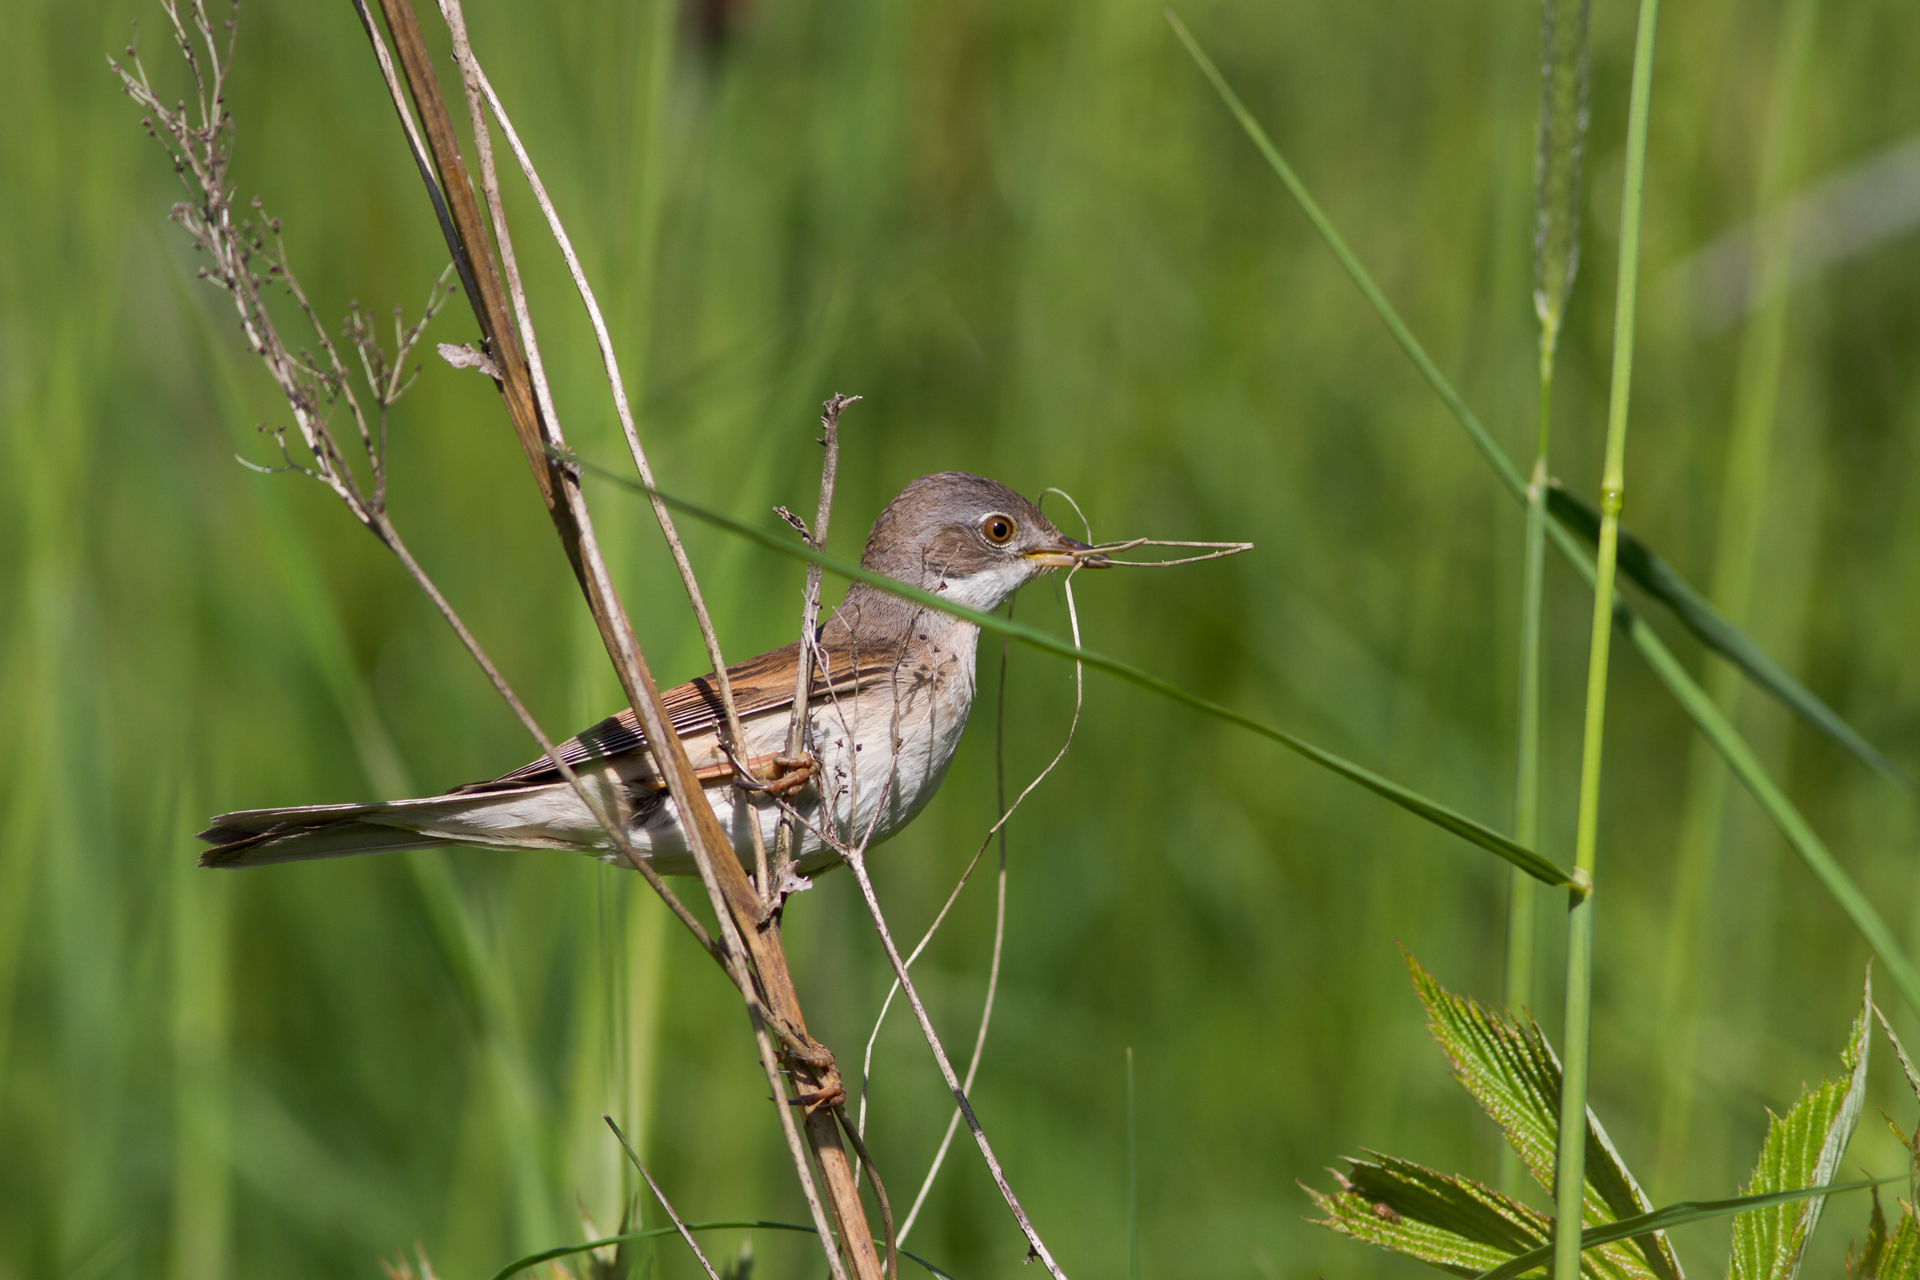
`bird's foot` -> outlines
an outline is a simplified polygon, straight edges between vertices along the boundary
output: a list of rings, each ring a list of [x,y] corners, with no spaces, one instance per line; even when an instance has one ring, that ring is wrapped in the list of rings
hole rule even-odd
[[[809,754],[792,755],[778,754],[743,760],[729,753],[734,785],[743,790],[778,797],[785,797],[797,793],[822,770],[819,761]],[[766,780],[762,781],[761,770],[766,770]]]
[[[802,788],[820,772],[821,766],[812,755],[804,753],[796,756],[778,755],[773,757],[773,776],[764,788],[769,794],[780,796],[792,795]]]

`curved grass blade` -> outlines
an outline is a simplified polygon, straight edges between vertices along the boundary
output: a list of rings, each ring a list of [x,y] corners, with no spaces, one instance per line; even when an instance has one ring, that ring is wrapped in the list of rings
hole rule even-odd
[[[1766,775],[1747,743],[1646,623],[1616,601],[1615,619],[1736,775],[1876,951],[1909,1004],[1920,1011],[1920,975],[1879,916],[1791,803]],[[1465,430],[1510,494],[1524,504],[1527,500],[1527,486],[1512,463],[1421,346],[1278,153],[1266,135],[1176,17],[1168,13],[1170,23],[1246,133],[1298,201],[1343,266],[1422,375]],[[1553,523],[1546,532],[1572,568],[1592,586],[1596,575],[1594,564],[1567,529]]]
[[[1895,934],[1796,808],[1766,774],[1756,755],[1713,700],[1689,677],[1678,660],[1645,621],[1620,606],[1615,612],[1615,624],[1625,629],[1656,672],[1812,872],[1876,952],[1879,959],[1911,1007],[1920,1012],[1920,973],[1901,947]],[[1555,532],[1571,541],[1556,525]]]
[[[1619,535],[1618,567],[1643,590],[1666,605],[1677,619],[1705,645],[1737,666],[1752,682],[1888,779],[1910,790],[1914,783],[1834,711],[1777,664],[1754,641],[1722,615],[1643,541],[1622,529]],[[1599,526],[1599,511],[1555,483],[1548,487],[1548,510],[1559,522],[1589,544],[1596,542]]]
[[[1866,1190],[1900,1180],[1906,1175],[1891,1175],[1884,1177],[1719,1200],[1678,1202],[1647,1214],[1582,1232],[1582,1250],[1654,1231],[1701,1221],[1839,1193]],[[1549,1242],[1494,1269],[1476,1274],[1472,1280],[1512,1280],[1550,1262],[1553,1248]]]
[[[645,486],[611,470],[570,454],[562,461],[636,492],[653,494],[673,508],[774,551],[876,587],[1048,652],[1105,672],[1182,705],[1271,740],[1444,829],[1491,852],[1550,886],[1567,886],[1567,875],[1550,861],[1491,828],[1376,773],[1294,735],[1192,693],[1119,660],[1074,645],[1038,629],[996,614],[982,613],[876,573],[847,560],[757,528],[694,503]]]
[[[1445,403],[1511,493],[1525,502],[1527,488],[1519,472],[1421,346],[1265,133],[1177,16],[1169,10],[1165,15],[1181,41],[1251,141],[1286,186],[1324,241],[1413,363]]]
[[[505,1280],[541,1263],[607,1246],[676,1235],[679,1228],[669,1226],[631,1232],[577,1244],[557,1247],[516,1260],[495,1273],[490,1280]],[[761,1229],[816,1234],[813,1226],[765,1220],[733,1220],[684,1224],[687,1231],[706,1231],[728,1229]],[[932,1263],[903,1249],[899,1251],[901,1257],[908,1258],[941,1280],[955,1280],[950,1274]]]
[[[1179,19],[1169,12],[1167,20],[1244,131],[1289,190],[1336,257],[1418,369],[1456,417],[1510,492],[1524,502],[1527,488],[1520,473],[1426,353],[1253,117]],[[1659,561],[1665,576],[1643,580],[1628,563],[1629,537],[1621,534],[1620,567],[1674,611],[1679,620],[1710,646],[1741,668],[1757,684],[1889,778],[1911,789],[1912,782],[1834,713],[1777,666],[1753,641],[1716,613],[1669,567]],[[1561,520],[1578,519],[1573,510],[1560,508],[1562,490],[1549,490],[1549,503]],[[1575,526],[1590,543],[1598,530],[1598,515],[1587,507],[1590,532]]]

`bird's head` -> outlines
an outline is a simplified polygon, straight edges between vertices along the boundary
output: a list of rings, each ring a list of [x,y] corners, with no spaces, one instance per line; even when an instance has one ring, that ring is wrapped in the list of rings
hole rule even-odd
[[[996,481],[961,472],[945,472],[916,479],[884,510],[874,524],[862,558],[862,566],[981,611],[994,610],[1030,579],[1055,567],[1106,567],[1104,558],[1091,553],[1089,545],[1064,536],[1033,503]]]

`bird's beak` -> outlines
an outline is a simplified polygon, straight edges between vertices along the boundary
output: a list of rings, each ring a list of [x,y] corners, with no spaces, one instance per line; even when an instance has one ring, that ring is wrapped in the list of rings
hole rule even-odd
[[[1045,567],[1064,567],[1107,568],[1112,563],[1106,556],[1095,552],[1089,544],[1062,536],[1053,543],[1033,549],[1025,553],[1028,560]]]

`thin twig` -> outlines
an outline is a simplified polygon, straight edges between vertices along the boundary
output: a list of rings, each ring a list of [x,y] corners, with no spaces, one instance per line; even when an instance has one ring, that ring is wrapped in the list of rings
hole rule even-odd
[[[482,188],[490,212],[529,369],[546,428],[556,444],[562,443],[512,250],[493,166],[486,112],[490,104],[497,118],[505,118],[496,98],[483,90],[484,76],[472,52],[459,0],[439,0],[439,6],[452,34],[455,58],[461,69],[475,140],[476,158],[482,171]],[[688,843],[731,959],[730,976],[747,1004],[764,1073],[776,1097],[783,1093],[783,1081],[767,1030],[767,1020],[754,979],[743,963],[751,953],[735,922],[720,880],[720,861],[734,858],[731,842],[725,839],[696,779],[690,779],[689,797],[683,799],[675,788],[675,797],[690,837]],[[688,562],[668,519],[663,519],[662,527],[679,565],[722,691],[730,732],[735,742],[742,740],[716,638]],[[822,1247],[837,1280],[841,1278],[838,1255],[831,1247],[824,1207],[811,1181],[811,1169],[798,1128],[784,1105],[776,1108],[795,1168],[823,1239]],[[603,355],[608,359],[623,417],[642,477],[651,485],[651,478],[625,408],[624,390],[611,357],[611,345],[603,345]],[[674,737],[671,725],[662,713],[658,730],[647,722],[647,736],[659,756],[666,740]],[[575,260],[571,262],[584,298],[592,297]],[[719,839],[695,838],[691,828],[703,826]],[[529,174],[533,168],[523,149],[516,146],[514,151]],[[685,751],[675,738],[669,750],[685,761]],[[547,203],[551,228],[559,224]],[[648,689],[657,707],[658,692]],[[844,1234],[851,1234],[851,1227],[843,1221]],[[555,239],[565,236],[560,228]],[[656,509],[664,518],[663,506]],[[638,709],[643,699],[635,698]]]
[[[612,341],[594,293],[571,242],[534,165],[490,83],[469,49],[466,56],[478,89],[488,104],[519,164],[580,295],[602,359],[615,409],[638,474],[650,490],[653,486],[652,474],[637,429]],[[690,562],[666,506],[656,497],[650,502],[692,606],[712,668],[729,737],[737,748],[744,749],[744,738],[726,666],[710,616]],[[764,842],[757,823],[749,824],[763,896],[767,892]],[[444,12],[451,0],[440,0]]]
[[[885,951],[938,1065],[944,1081],[955,1099],[979,1147],[990,1174],[1029,1245],[1030,1254],[1040,1260],[1054,1280],[1065,1280],[1065,1276],[1038,1235],[1012,1189],[955,1073],[913,985],[898,951],[884,925],[884,918],[865,866],[864,852],[854,850],[847,853],[846,862],[854,876],[881,938]]]
[[[883,1182],[859,1131],[848,1121],[843,1107],[835,1107],[834,1112],[843,1130],[853,1145],[862,1167],[871,1179],[876,1200],[881,1211],[886,1252],[886,1270],[896,1280],[899,1276],[897,1250],[898,1242],[892,1210]]]
[[[633,846],[624,824],[605,812],[596,797],[587,791],[551,741],[539,728],[444,599],[411,561],[410,555],[401,558],[425,589],[506,702],[607,833],[628,866],[637,871],[696,940],[725,970],[728,962],[704,928]],[[362,19],[393,101],[434,198],[435,208],[445,215],[447,207],[419,150],[420,136],[405,106],[405,100],[392,60],[375,24],[362,6]],[[464,254],[456,253],[455,263],[465,281],[473,278],[472,264]],[[384,467],[375,491],[384,511]],[[469,289],[470,300],[481,296],[477,283]],[[297,284],[287,272],[288,284],[297,290]],[[458,250],[460,242],[456,236],[449,242]]]
[[[452,242],[457,254],[471,254],[475,309],[497,370],[504,401],[615,666],[681,816],[689,848],[720,925],[720,957],[745,1002],[766,1076],[776,1096],[784,1089],[767,1030],[777,1029],[790,1057],[822,1093],[839,1089],[829,1053],[807,1038],[777,939],[743,936],[734,918],[753,919],[743,900],[755,897],[662,705],[659,694],[600,555],[578,486],[577,472],[552,460],[548,451],[565,449],[555,424],[542,419],[519,342],[439,90],[408,0],[382,0],[382,8],[398,44],[410,96],[420,111],[456,233]],[[801,1185],[822,1236],[830,1239],[805,1152],[785,1106],[778,1111]],[[836,1132],[808,1121],[824,1169],[846,1171]],[[877,1273],[868,1235],[848,1231],[849,1255]],[[777,1010],[764,1009],[746,960],[749,954]],[[470,101],[477,82],[468,57],[463,73],[472,115],[484,125],[477,103]],[[836,1193],[836,1211],[851,1214],[861,1226],[858,1198]],[[843,1277],[838,1257],[823,1243],[832,1274]]]
[[[1083,556],[1099,567],[1166,567],[1200,562],[1238,554],[1251,550],[1255,544],[1240,542],[1200,542],[1137,538],[1111,543],[1096,545]],[[1142,546],[1189,548],[1214,548],[1208,555],[1154,561],[1131,561],[1110,559],[1111,554],[1137,548]]]
[[[611,1116],[603,1114],[603,1120],[612,1131],[632,1163],[652,1190],[663,1209],[698,1261],[710,1280],[719,1280],[718,1275],[698,1245],[688,1228],[644,1165],[625,1136]]]
[[[785,750],[788,756],[796,757],[806,750],[810,726],[808,710],[823,572],[821,565],[809,564],[806,577],[794,698]],[[801,528],[802,537],[816,550],[823,549],[827,541],[839,452],[838,425],[843,409],[862,398],[835,393],[823,404],[821,417],[823,462],[815,520],[811,531]],[[770,905],[777,902],[775,886],[785,883],[798,839],[797,825],[791,817],[784,819],[777,834],[771,881],[763,873],[762,890]]]
[[[865,865],[865,841],[857,846],[840,848],[844,860],[857,881],[874,926],[895,973],[896,982],[905,995],[942,1075],[972,1133],[992,1177],[1028,1243],[1031,1257],[1040,1259],[1054,1280],[1066,1280],[1063,1273],[1038,1235],[1015,1194],[967,1098],[967,1088],[957,1076],[908,974],[908,963],[902,959],[888,927]],[[1079,645],[1077,617],[1068,595],[1076,649]],[[1045,775],[1045,771],[1020,795],[1022,800]],[[993,830],[998,831],[1009,816],[1004,814]],[[976,1063],[979,1055],[976,1041]]]
[[[1003,949],[1006,909],[1007,872],[1005,826],[1015,810],[1064,757],[1075,736],[1083,704],[1084,674],[1081,663],[1075,662],[1076,703],[1068,735],[1053,759],[1022,791],[1011,806],[1005,806],[967,870],[968,876],[993,837],[998,834],[1001,842],[994,935],[986,994],[963,1089],[971,1093],[984,1052],[984,1046],[995,1001]],[[950,1116],[944,1135],[901,1229],[901,1240],[905,1241],[930,1191],[957,1131],[961,1113],[957,1108]],[[1070,570],[1063,585],[1068,602],[1069,615],[1076,648],[1080,645],[1077,611],[1073,601],[1071,579],[1077,569]],[[906,964],[910,966],[940,925],[938,917]],[[1003,640],[1001,687],[1002,713],[1004,709],[1007,642]],[[940,915],[945,915],[959,891],[958,885]],[[889,1003],[898,983],[888,995]]]
[[[1053,758],[1024,788],[1011,806],[1004,806],[1004,791],[999,798],[1003,806],[999,817],[989,829],[939,911],[906,959],[906,965],[911,968],[939,930],[996,834],[1002,837],[1001,864],[1001,901],[1004,908],[1004,883],[1005,863],[1004,830],[1013,813],[1063,759],[1073,741],[1083,704],[1084,678],[1082,665],[1076,661],[1076,703],[1068,734]],[[1004,910],[996,924],[996,937],[982,1026],[976,1041],[975,1058],[969,1069],[966,1086],[970,1090],[985,1034],[985,1022],[990,1015],[998,969],[1000,940],[1004,917]],[[866,1083],[870,1074],[873,1050],[880,1030],[893,999],[900,989],[897,980],[890,988],[867,1041],[863,1068],[861,1125],[864,1133]],[[1070,578],[1076,570],[1070,570],[1065,585],[1068,594],[1070,619],[1078,648],[1077,611],[1072,603]],[[1006,641],[1003,641],[1002,670],[1002,704],[1004,694]],[[1001,747],[997,741],[997,758]],[[925,1190],[923,1186],[920,1198],[924,1198]]]

